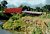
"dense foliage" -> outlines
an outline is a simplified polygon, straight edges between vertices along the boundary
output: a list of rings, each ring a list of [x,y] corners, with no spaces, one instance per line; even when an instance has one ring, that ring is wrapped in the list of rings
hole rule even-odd
[[[27,17],[29,18],[25,17],[20,18],[21,17],[15,16],[17,17],[13,16],[11,17],[13,17],[13,18],[10,18],[4,25],[3,23],[3,28],[6,29],[14,29],[20,26],[21,28],[24,27],[29,26],[27,25],[32,24],[30,23],[34,21],[29,20],[33,18]],[[15,19],[18,18],[19,18],[21,19]],[[27,18],[28,19],[24,19],[26,18]],[[15,17],[15,18],[14,20],[14,17]],[[30,24],[28,24],[28,23],[29,23]]]
[[[41,19],[34,17],[36,18],[29,16],[20,17],[22,16],[19,17],[19,15],[20,15],[22,14],[14,14],[8,21],[3,24],[3,28],[8,30],[12,30],[25,32],[28,34],[29,34],[30,31],[32,34],[45,34],[46,32],[47,25],[44,23],[46,22]],[[16,18],[17,18],[17,19],[16,20]],[[48,26],[48,28],[49,28],[49,27]]]
[[[41,29],[38,27],[36,27],[33,32],[32,34],[43,34]]]

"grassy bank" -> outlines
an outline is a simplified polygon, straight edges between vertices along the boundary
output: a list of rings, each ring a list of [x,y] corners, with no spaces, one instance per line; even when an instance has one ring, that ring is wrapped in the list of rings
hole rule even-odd
[[[11,17],[10,18],[10,19],[5,22],[2,27],[6,30],[8,30],[14,34],[49,34],[50,32],[50,14],[47,14],[47,17],[44,13],[44,15],[36,16],[23,16],[20,14],[15,14]]]

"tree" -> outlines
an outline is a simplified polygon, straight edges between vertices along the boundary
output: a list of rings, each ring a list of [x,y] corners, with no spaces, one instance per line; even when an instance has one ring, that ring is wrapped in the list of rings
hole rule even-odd
[[[1,3],[0,5],[0,12],[1,10]]]
[[[48,9],[50,12],[50,5],[46,5],[42,8]]]
[[[3,11],[4,9],[4,8],[0,3],[0,11]]]
[[[40,7],[36,7],[36,9],[39,13],[40,11]]]
[[[1,1],[0,7],[0,11],[4,12],[3,11],[5,10],[3,9],[8,7],[6,5],[8,4],[6,0],[2,0],[4,1]]]
[[[29,5],[27,8],[27,11],[30,11],[31,9]]]
[[[33,11],[33,8],[30,8],[31,11]]]
[[[46,5],[46,6],[43,7],[43,11],[47,12],[46,13],[46,17],[49,11],[48,8],[49,6]]]
[[[6,0],[3,0],[1,3],[4,8],[7,8],[6,4],[7,5],[8,4]]]
[[[25,5],[23,8],[23,11],[28,9],[27,5],[26,7]]]

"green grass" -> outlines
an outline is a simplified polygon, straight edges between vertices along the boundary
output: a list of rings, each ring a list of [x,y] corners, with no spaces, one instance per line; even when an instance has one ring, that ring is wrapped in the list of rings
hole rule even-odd
[[[47,24],[48,26],[49,31],[50,29],[50,22],[48,22]]]
[[[50,18],[50,14],[46,17],[49,18]]]
[[[47,17],[46,16],[45,11],[43,14],[39,16],[39,17],[43,19]]]

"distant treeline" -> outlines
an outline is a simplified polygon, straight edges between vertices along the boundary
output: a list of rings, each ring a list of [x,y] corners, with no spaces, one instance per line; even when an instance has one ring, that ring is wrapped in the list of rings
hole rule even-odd
[[[24,9],[23,10],[31,11],[35,11],[42,12],[50,11],[50,5],[46,5],[41,8],[40,7],[36,7],[35,9],[28,6],[25,6],[21,5],[20,7]]]

